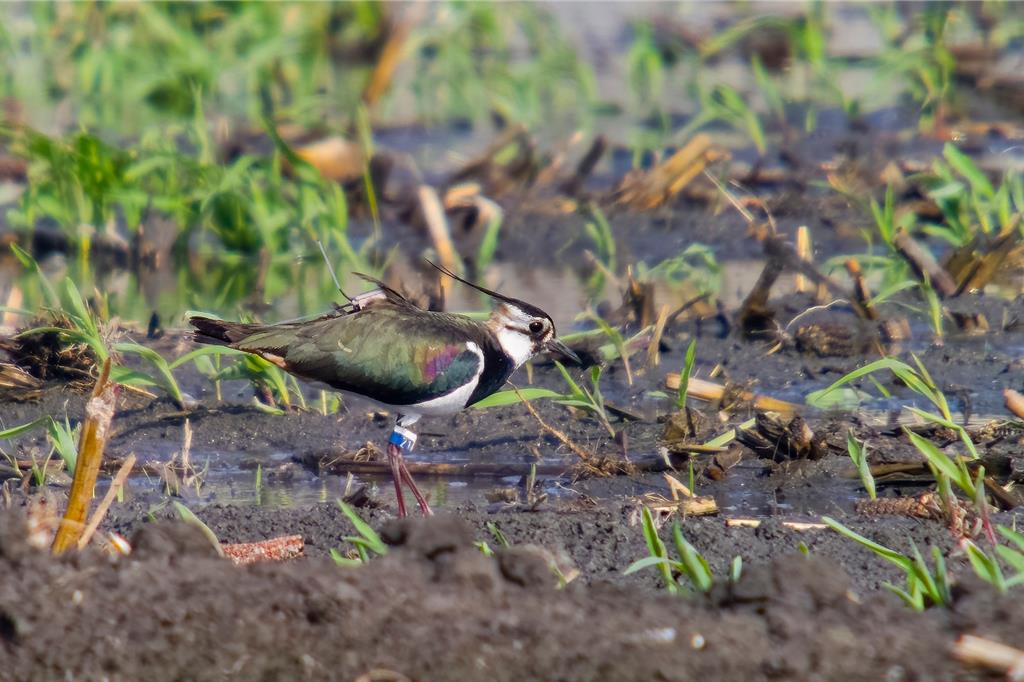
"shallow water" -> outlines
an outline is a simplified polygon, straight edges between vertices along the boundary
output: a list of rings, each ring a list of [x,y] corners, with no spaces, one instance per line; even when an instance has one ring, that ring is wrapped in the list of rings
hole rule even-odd
[[[192,485],[182,485],[176,497],[187,505],[223,504],[283,509],[333,502],[364,485],[369,486],[371,498],[390,506],[394,504],[395,494],[390,476],[377,474],[355,474],[351,476],[331,474],[318,475],[294,462],[292,454],[280,451],[227,452],[194,450],[190,459],[198,474]],[[855,482],[844,478],[829,479],[827,489],[822,489],[819,477],[814,495],[798,495],[790,502],[785,492],[768,489],[758,479],[765,475],[765,464],[756,460],[747,460],[730,470],[728,478],[705,489],[698,486],[697,494],[713,494],[722,513],[732,516],[766,517],[784,515],[788,517],[811,516],[852,508],[854,501],[862,496]],[[488,501],[487,494],[496,489],[518,489],[522,498],[523,477],[517,474],[512,476],[492,475],[455,476],[417,475],[417,484],[437,510],[470,504],[478,508],[503,509],[506,504]],[[127,495],[136,501],[161,506],[167,502],[167,487],[157,474],[145,473],[131,476],[127,484]],[[578,498],[571,479],[562,476],[538,474],[535,491],[548,495],[549,504]],[[455,464],[483,460],[464,451],[419,452],[408,460]],[[635,495],[655,488],[638,478],[634,487]],[[98,495],[105,493],[109,480],[105,476],[98,485]],[[550,458],[542,464],[568,466],[564,460]],[[513,455],[501,462],[521,462],[527,457]],[[599,486],[587,489],[590,496],[602,497]],[[622,490],[607,493],[610,498],[618,497]],[[408,493],[407,502],[411,509],[416,505]],[[140,458],[151,463],[159,460]]]
[[[292,508],[337,500],[365,485],[370,487],[371,496],[387,504],[394,504],[395,495],[390,475],[366,474],[341,475],[325,473],[321,477],[296,462],[294,453],[280,451],[231,451],[192,449],[189,459],[196,475],[192,485],[182,484],[177,496],[186,503],[256,506],[271,508]],[[485,494],[496,488],[516,488],[521,486],[521,474],[507,476],[482,474],[469,476],[416,475],[418,485],[437,509],[471,503],[486,507]],[[128,478],[127,492],[134,499],[158,504],[167,499],[167,486],[157,473],[139,473]],[[418,452],[408,457],[407,461],[457,464],[494,460],[473,455],[472,451]],[[536,489],[552,498],[571,496],[572,492],[566,488],[567,479],[539,474]],[[173,452],[138,452],[140,460],[152,465],[169,461]],[[532,455],[515,454],[501,460],[509,464],[533,461]],[[565,460],[548,458],[539,464],[559,468]],[[98,494],[102,495],[110,482],[105,476],[98,484]]]

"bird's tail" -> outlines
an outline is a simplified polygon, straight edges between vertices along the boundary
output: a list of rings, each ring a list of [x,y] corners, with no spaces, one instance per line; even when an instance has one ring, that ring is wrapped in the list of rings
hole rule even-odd
[[[196,342],[218,345],[229,345],[237,343],[264,328],[260,325],[232,322],[199,316],[189,317],[189,322],[195,329],[193,338]]]

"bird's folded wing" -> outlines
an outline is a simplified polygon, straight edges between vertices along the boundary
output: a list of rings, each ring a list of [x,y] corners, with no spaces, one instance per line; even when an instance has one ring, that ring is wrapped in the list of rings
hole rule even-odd
[[[478,352],[471,349],[464,329],[433,314],[411,315],[406,312],[398,314],[386,307],[375,307],[349,316],[319,321],[307,325],[266,329],[237,344],[240,349],[268,356],[289,372],[325,383],[335,388],[363,395],[388,405],[409,405],[440,397],[471,381],[480,373],[482,360]]]

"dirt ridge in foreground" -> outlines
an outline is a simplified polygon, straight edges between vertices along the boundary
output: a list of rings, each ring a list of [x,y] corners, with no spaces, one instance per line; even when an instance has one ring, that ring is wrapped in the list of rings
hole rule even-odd
[[[934,610],[920,616],[875,593],[867,601],[853,594],[847,575],[830,561],[796,555],[745,568],[743,580],[732,589],[717,588],[710,598],[686,599],[632,586],[573,583],[559,591],[541,551],[530,544],[501,550],[492,559],[473,547],[472,527],[451,516],[386,524],[382,534],[395,545],[389,555],[360,568],[340,568],[325,558],[238,568],[217,557],[198,530],[176,522],[143,524],[133,538],[133,556],[116,561],[93,552],[57,559],[27,545],[20,516],[7,511],[0,528],[0,666],[6,679],[212,680],[217,679],[604,680],[775,679],[798,680],[937,680],[980,679],[954,662],[947,653],[958,632],[997,627],[992,636],[1020,633],[1023,617],[986,588],[965,591],[957,612]]]

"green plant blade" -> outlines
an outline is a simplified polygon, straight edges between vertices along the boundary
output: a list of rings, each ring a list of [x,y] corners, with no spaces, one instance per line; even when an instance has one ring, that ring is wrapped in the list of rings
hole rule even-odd
[[[0,431],[0,439],[10,439],[45,425],[52,419],[48,416],[42,416],[30,422]]]
[[[665,557],[649,556],[637,560],[633,562],[623,571],[623,575],[629,575],[638,571],[654,566],[665,565],[671,567],[672,561]]]
[[[331,558],[338,566],[353,567],[357,567],[363,565],[362,561],[357,559],[353,559],[346,557],[338,550],[332,547],[329,552]]]
[[[508,390],[500,391],[491,395],[476,403],[472,407],[479,409],[484,409],[521,403],[522,400],[533,401],[531,400],[550,398],[558,398],[562,395],[550,389],[531,387],[519,389],[518,393],[522,395],[522,399],[514,390]]]
[[[184,354],[168,364],[169,368],[173,369],[203,357],[212,356],[220,357],[223,356],[243,356],[248,354],[243,351],[225,346],[205,346]]]
[[[1002,571],[997,560],[989,556],[970,540],[965,540],[963,544],[964,549],[976,574],[995,588],[1001,593],[1005,593],[1007,589]]]
[[[688,387],[695,359],[696,347],[696,339],[693,339],[688,346],[685,356],[684,365],[683,369],[679,376],[679,385],[677,390],[676,403],[676,408],[681,410],[685,407],[688,394]]]
[[[940,450],[930,441],[908,429],[904,429],[911,442],[935,469],[957,484],[967,495],[973,495],[975,488],[967,470]]]
[[[877,555],[898,566],[909,574],[913,572],[913,562],[902,554],[877,543],[859,534],[831,517],[823,516],[821,520],[828,526],[845,537],[855,541],[873,552]]]
[[[709,591],[713,584],[713,578],[708,561],[683,537],[680,524],[675,522],[672,530],[674,542],[686,575],[700,592],[705,593]]]
[[[916,590],[912,593],[906,591],[890,583],[886,582],[882,586],[897,596],[906,603],[909,607],[918,612],[923,612],[925,607],[923,595],[920,591]]]
[[[187,507],[183,504],[177,501],[173,501],[172,503],[182,520],[187,523],[196,526],[211,543],[217,551],[218,555],[223,556],[223,550],[218,538],[212,530],[203,522]]]
[[[881,370],[887,370],[895,372],[900,371],[907,371],[913,374],[913,369],[907,364],[893,358],[882,358],[850,372],[839,379],[822,391],[815,392],[816,398],[818,402],[828,397],[831,392],[851,382],[868,375]]]
[[[1017,546],[1020,551],[1024,553],[1024,535],[1008,527],[1001,525],[997,526],[997,532],[1010,542]]]
[[[339,507],[358,532],[365,547],[380,555],[386,554],[388,550],[387,546],[381,539],[375,530],[368,524],[347,504],[343,501],[339,499],[337,503]]]
[[[24,268],[34,271],[42,289],[43,297],[45,302],[48,307],[55,310],[60,307],[60,299],[56,291],[44,274],[36,261],[31,255],[16,244],[12,243],[11,250]]]
[[[643,535],[650,555],[659,559],[665,559],[666,563],[659,565],[659,571],[666,588],[670,593],[676,593],[679,588],[672,575],[672,571],[667,562],[667,550],[657,531],[651,512],[647,507],[643,507],[641,512]]]

